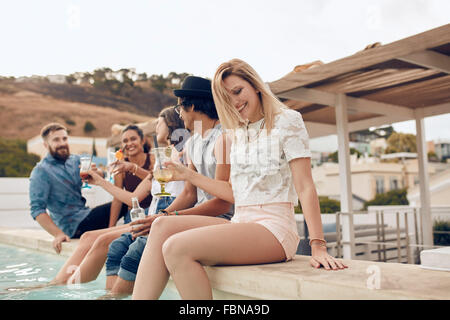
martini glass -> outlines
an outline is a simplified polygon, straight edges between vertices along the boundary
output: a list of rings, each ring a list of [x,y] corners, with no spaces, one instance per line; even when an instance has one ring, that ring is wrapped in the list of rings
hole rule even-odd
[[[156,163],[155,164],[155,168],[153,174],[154,178],[160,183],[161,187],[161,192],[154,195],[156,196],[163,197],[168,197],[172,195],[165,191],[165,186],[167,182],[169,182],[172,177],[172,172],[163,164],[171,160],[171,154],[172,150],[171,147],[160,147],[158,148],[153,148],[152,152],[155,154]]]

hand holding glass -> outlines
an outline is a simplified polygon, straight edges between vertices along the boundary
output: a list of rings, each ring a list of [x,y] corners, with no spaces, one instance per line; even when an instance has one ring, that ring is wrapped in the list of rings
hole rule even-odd
[[[154,178],[160,183],[161,187],[161,192],[154,195],[158,196],[163,197],[171,196],[171,194],[165,191],[165,184],[170,181],[172,177],[172,172],[163,163],[171,161],[171,155],[172,149],[169,147],[162,147],[160,148],[154,148],[152,151],[155,155],[156,162],[155,167],[153,174]]]
[[[113,152],[109,152],[108,155],[108,167],[109,181],[112,183],[114,183],[114,177],[115,173],[114,170],[119,162],[120,160],[121,162],[124,158],[124,155],[122,149],[117,150],[119,151]]]
[[[83,188],[91,188],[88,184],[86,180],[89,178],[89,174],[88,171],[90,170],[91,158],[89,157],[81,157],[80,160],[80,176],[84,183],[82,187]]]

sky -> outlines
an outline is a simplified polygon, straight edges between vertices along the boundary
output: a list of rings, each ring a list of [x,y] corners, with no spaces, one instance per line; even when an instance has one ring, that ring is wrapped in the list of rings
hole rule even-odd
[[[0,76],[24,76],[56,74],[68,74],[78,71],[91,71],[105,66],[117,70],[123,68],[136,68],[136,72],[141,73],[166,75],[173,71],[212,78],[217,67],[223,62],[233,58],[240,58],[251,64],[266,82],[277,80],[288,73],[297,65],[319,60],[326,63],[343,58],[363,49],[366,45],[378,42],[385,44],[450,23],[450,1],[446,0],[231,0],[224,1],[206,0],[125,0],[15,0],[0,2],[0,33],[1,37],[0,58]],[[426,139],[450,139],[450,114],[425,119]],[[415,133],[414,121],[394,124],[396,131]]]

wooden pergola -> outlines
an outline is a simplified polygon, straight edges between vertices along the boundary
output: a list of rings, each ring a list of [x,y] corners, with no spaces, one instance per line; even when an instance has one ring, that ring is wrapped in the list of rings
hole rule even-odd
[[[353,242],[352,192],[349,153],[349,132],[409,120],[416,120],[416,139],[418,152],[421,201],[421,213],[424,245],[433,245],[433,240],[429,185],[427,170],[427,154],[424,127],[424,118],[444,114],[450,112],[450,24],[436,28],[386,45],[376,44],[345,58],[325,64],[318,62],[296,67],[294,71],[278,80],[269,83],[271,90],[289,107],[301,113],[311,138],[334,134],[338,135],[338,147],[341,192],[341,211],[348,214],[343,216],[343,227],[344,258],[353,258]]]

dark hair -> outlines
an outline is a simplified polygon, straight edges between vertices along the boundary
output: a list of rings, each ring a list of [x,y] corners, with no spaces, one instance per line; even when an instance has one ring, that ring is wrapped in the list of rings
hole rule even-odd
[[[189,108],[193,105],[194,105],[194,111],[199,112],[205,114],[210,118],[216,120],[218,120],[218,116],[215,104],[213,99],[196,97],[183,97],[181,98],[180,99],[180,103],[183,107],[183,108],[187,110]]]
[[[178,147],[180,144],[184,145],[185,140],[184,135],[177,134],[173,134],[176,130],[180,129],[185,130],[184,122],[176,111],[174,106],[170,106],[172,107],[167,107],[160,111],[159,116],[163,118],[169,130],[168,136],[169,134],[170,143]],[[180,137],[183,137],[182,141],[180,142]]]
[[[40,134],[42,138],[43,139],[45,140],[51,132],[62,130],[65,130],[67,133],[67,128],[62,125],[58,123],[52,123],[48,124],[42,128]]]
[[[129,130],[134,130],[138,135],[144,143],[143,147],[144,153],[148,153],[150,150],[150,146],[144,136],[144,134],[141,128],[134,124],[127,124],[122,130],[121,134],[122,134]]]

